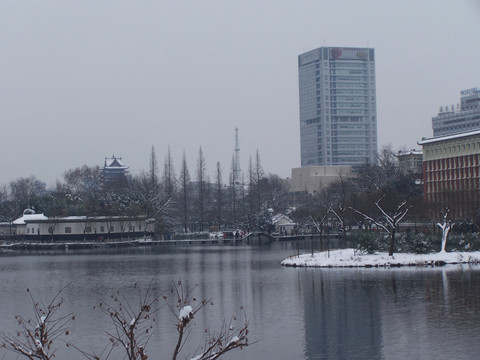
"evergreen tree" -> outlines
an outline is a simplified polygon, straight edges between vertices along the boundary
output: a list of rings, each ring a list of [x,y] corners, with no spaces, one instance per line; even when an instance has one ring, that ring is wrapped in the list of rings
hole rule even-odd
[[[200,231],[204,231],[205,211],[205,203],[206,169],[206,164],[202,149],[200,146],[199,153],[197,163],[197,204],[198,215],[200,224]]]
[[[188,230],[188,219],[189,199],[190,175],[188,169],[185,152],[183,154],[182,163],[179,181],[181,188],[180,190],[181,194],[181,203],[183,218],[184,231],[187,232]]]

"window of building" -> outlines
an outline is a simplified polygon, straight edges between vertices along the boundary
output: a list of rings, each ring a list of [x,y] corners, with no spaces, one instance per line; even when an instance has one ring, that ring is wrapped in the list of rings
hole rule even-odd
[[[90,233],[92,230],[93,229],[89,226],[87,226],[86,228],[85,226],[85,231],[86,233]]]
[[[71,227],[65,227],[65,233],[71,233],[72,229],[71,231]]]

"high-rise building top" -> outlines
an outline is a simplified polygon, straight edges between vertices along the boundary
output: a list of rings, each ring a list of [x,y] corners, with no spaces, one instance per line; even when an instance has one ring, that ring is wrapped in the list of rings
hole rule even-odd
[[[376,162],[377,143],[376,95],[375,78],[375,62],[374,49],[369,48],[322,47],[302,54],[298,56],[299,79],[300,128],[301,146],[301,166],[330,165],[355,165],[368,162],[372,163]]]
[[[461,91],[460,104],[442,107],[441,106],[437,116],[432,118],[433,137],[480,129],[480,90],[477,88],[473,88]]]

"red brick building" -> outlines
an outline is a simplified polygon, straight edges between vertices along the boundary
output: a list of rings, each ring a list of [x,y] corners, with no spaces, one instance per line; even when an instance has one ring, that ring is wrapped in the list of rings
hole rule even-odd
[[[449,208],[453,217],[470,218],[477,216],[480,209],[480,130],[473,131],[425,139],[418,143],[423,147],[423,162],[424,196],[425,200],[432,204],[435,211],[440,211]]]

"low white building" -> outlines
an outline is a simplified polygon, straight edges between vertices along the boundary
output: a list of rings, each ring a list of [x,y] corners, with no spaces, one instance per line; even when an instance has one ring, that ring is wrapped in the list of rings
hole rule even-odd
[[[92,217],[86,216],[48,217],[43,214],[36,214],[30,210],[25,212],[21,217],[12,222],[14,238],[21,240],[42,242],[45,241],[76,241],[80,240],[91,241],[103,241],[111,239],[133,239],[154,235],[154,219],[149,219],[145,216],[96,216]]]
[[[15,237],[23,237],[28,234],[30,235],[39,234],[40,228],[38,221],[41,221],[49,219],[43,214],[36,214],[33,210],[27,209],[20,218],[17,219],[12,222],[12,226],[14,230]]]

